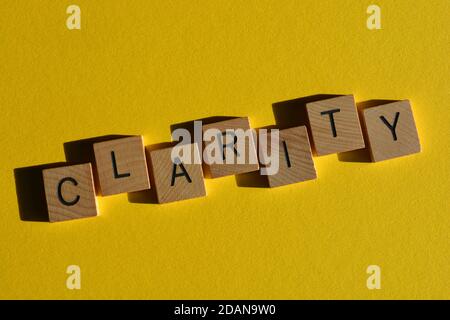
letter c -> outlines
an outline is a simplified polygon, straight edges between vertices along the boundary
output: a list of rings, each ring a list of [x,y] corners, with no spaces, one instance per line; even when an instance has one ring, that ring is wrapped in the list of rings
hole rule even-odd
[[[65,200],[62,194],[62,185],[66,182],[70,182],[75,186],[79,185],[78,184],[78,183],[74,178],[70,177],[65,177],[59,181],[57,191],[59,201],[63,204],[67,206],[72,206],[76,204],[80,199],[80,197],[78,194],[73,200],[69,201]]]

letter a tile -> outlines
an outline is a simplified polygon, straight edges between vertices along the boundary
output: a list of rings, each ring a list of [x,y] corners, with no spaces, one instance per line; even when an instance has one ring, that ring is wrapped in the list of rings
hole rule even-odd
[[[177,146],[166,147],[152,150],[148,147],[147,152],[149,160],[152,183],[156,191],[156,195],[158,203],[165,203],[193,198],[202,197],[206,195],[204,180],[198,147],[196,143],[182,146],[184,157],[178,157],[178,153],[174,153],[174,161],[172,161],[172,152]]]

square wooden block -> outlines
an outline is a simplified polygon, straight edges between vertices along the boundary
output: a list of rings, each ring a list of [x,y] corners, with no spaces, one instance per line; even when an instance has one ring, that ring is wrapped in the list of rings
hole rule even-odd
[[[339,95],[333,97],[308,103],[306,105],[308,119],[308,123],[311,134],[313,150],[318,156],[349,151],[364,148],[365,146],[355,102],[353,95]]]
[[[203,125],[202,129],[204,141],[207,136],[215,131],[219,132],[219,137],[211,138],[210,142],[203,142],[203,155],[204,163],[203,167],[206,176],[210,178],[215,178],[259,170],[259,168],[254,135],[249,130],[251,129],[248,117],[241,118],[233,118],[226,120]],[[235,130],[240,129],[248,135],[241,139],[226,130]],[[213,145],[221,147],[218,153],[209,151]],[[222,161],[222,163],[212,163],[213,157]],[[243,147],[240,153],[238,145],[242,142]],[[217,143],[221,137],[221,142]]]
[[[99,190],[100,194],[104,196],[137,191],[145,190],[150,188],[150,184],[149,179],[146,159],[142,136],[131,136],[116,139],[98,142],[94,143],[93,147],[94,151],[96,168],[98,176]]]
[[[173,146],[154,150],[147,148],[147,153],[151,170],[152,182],[156,191],[156,196],[158,203],[164,203],[206,196],[205,187],[200,155],[197,144],[193,143],[183,147],[191,153],[191,157],[187,157],[183,160],[174,156],[175,163],[172,159],[172,154]],[[198,159],[198,163],[195,163],[195,159]]]
[[[410,103],[407,99],[402,101],[390,101],[363,109],[361,113],[362,115],[363,125],[366,135],[372,161],[376,162],[412,154],[421,152],[421,148],[416,126]]]
[[[261,135],[262,140],[260,140],[259,147],[265,147],[260,141],[266,141],[271,154],[278,154],[278,171],[276,174],[263,176],[268,180],[269,187],[276,187],[304,181],[316,179],[317,177],[308,136],[307,128],[303,125],[298,127],[289,128],[279,130],[279,142],[277,146],[272,146],[271,141],[271,134],[270,129],[265,135]],[[264,157],[260,166],[263,167]]]
[[[72,165],[46,169],[42,171],[43,176],[45,193],[49,217],[49,222],[55,222],[97,216],[97,205],[95,195],[93,178],[91,164],[86,164]]]

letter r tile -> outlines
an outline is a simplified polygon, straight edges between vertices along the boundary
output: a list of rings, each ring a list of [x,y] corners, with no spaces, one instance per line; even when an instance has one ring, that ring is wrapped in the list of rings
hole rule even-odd
[[[234,117],[227,120],[209,123],[202,126],[203,136],[205,140],[205,133],[210,130],[216,130],[220,132],[223,138],[220,149],[223,153],[223,163],[211,163],[208,152],[204,151],[219,140],[203,142],[203,154],[205,162],[203,168],[206,177],[211,178],[216,178],[230,175],[234,175],[259,170],[259,164],[257,158],[256,146],[253,133],[251,130],[249,119],[246,117]],[[225,138],[231,139],[232,135],[226,135],[230,131],[234,130],[246,133],[242,137],[235,136],[235,143],[224,142]],[[241,143],[243,147],[240,154],[236,149],[236,145]]]

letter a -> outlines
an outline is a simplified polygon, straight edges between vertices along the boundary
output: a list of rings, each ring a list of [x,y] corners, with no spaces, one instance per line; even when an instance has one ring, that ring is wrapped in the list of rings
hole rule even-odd
[[[71,5],[67,7],[66,12],[66,13],[71,15],[66,19],[66,25],[69,30],[80,29],[81,29],[81,11],[79,6],[77,5]]]
[[[79,289],[77,290],[81,289],[81,270],[79,266],[77,265],[68,265],[66,273],[71,275],[66,279],[66,287],[70,290]]]
[[[381,29],[381,10],[379,6],[377,5],[369,5],[367,9],[367,14],[371,14],[370,15],[367,19],[367,28],[370,30]]]
[[[366,272],[370,275],[367,279],[366,285],[369,290],[377,289],[381,289],[381,270],[379,266],[377,265],[369,265]]]

